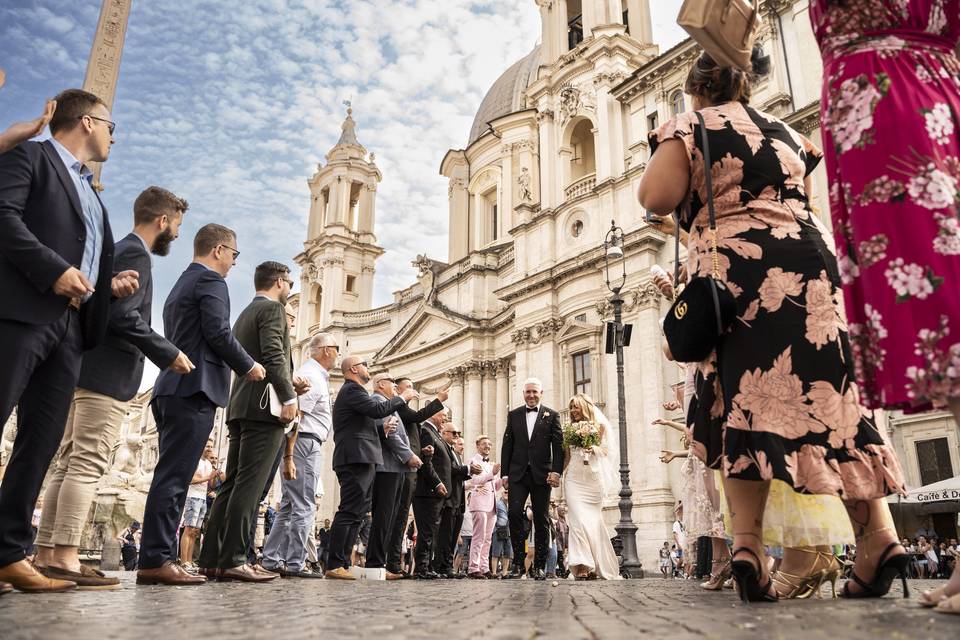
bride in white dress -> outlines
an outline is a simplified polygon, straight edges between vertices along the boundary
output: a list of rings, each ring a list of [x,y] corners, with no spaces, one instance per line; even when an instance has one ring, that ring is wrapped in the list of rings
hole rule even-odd
[[[586,394],[578,394],[569,401],[570,422],[589,422],[599,427],[602,442],[598,446],[583,448],[574,446],[566,448],[563,479],[563,494],[568,509],[567,518],[569,529],[567,561],[572,576],[579,580],[592,579],[620,579],[619,564],[611,540],[610,532],[604,522],[602,512],[604,497],[614,495],[619,485],[616,478],[615,450],[610,448],[611,425]]]

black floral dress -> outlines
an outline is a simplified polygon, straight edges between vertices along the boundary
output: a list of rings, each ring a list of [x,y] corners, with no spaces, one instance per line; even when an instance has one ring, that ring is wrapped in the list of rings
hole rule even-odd
[[[853,372],[837,263],[828,232],[810,209],[803,182],[822,157],[811,142],[778,119],[735,101],[702,110],[710,143],[715,208],[718,220],[719,276],[737,297],[739,316],[712,356],[696,365],[695,394],[687,419],[694,435],[693,452],[712,468],[721,469],[726,476],[744,480],[781,480],[800,492],[838,496],[845,499],[873,499],[903,490],[902,472],[895,454],[861,403]],[[691,176],[690,211],[681,224],[689,232],[687,270],[692,275],[707,276],[712,272],[700,127],[694,113],[680,114],[650,134],[651,150],[670,138],[682,140],[689,156]]]

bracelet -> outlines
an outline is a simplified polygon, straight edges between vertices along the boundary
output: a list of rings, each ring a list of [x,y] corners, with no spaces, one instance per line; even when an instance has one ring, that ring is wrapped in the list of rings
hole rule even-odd
[[[294,456],[291,454],[289,455],[284,455],[283,457],[284,459],[291,458]]]

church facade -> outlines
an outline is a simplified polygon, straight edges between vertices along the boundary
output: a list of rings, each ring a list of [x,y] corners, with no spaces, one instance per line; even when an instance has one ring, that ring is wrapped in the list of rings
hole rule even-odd
[[[301,293],[294,300],[296,351],[302,359],[311,336],[323,330],[337,335],[342,352],[364,356],[373,370],[409,377],[425,395],[451,384],[448,405],[471,453],[478,434],[492,437],[497,456],[508,409],[521,403],[522,380],[534,375],[544,381],[544,403],[565,415],[569,397],[580,391],[590,394],[616,427],[618,422],[615,361],[604,349],[604,325],[612,319],[611,295],[605,284],[604,238],[613,221],[623,229],[626,278],[624,321],[633,325],[632,343],[626,350],[626,405],[628,453],[639,554],[645,566],[654,567],[657,549],[670,537],[674,506],[683,489],[679,466],[659,463],[662,449],[680,450],[678,437],[651,425],[680,381],[680,370],[661,356],[658,320],[669,307],[651,283],[650,266],[672,262],[672,245],[662,233],[647,224],[634,195],[649,155],[647,133],[691,105],[682,84],[699,51],[689,38],[664,53],[654,44],[647,0],[537,0],[541,16],[540,44],[498,78],[481,104],[463,149],[450,149],[439,162],[439,172],[449,180],[448,247],[446,259],[426,253],[415,260],[420,276],[385,306],[371,307],[376,258],[384,252],[374,236],[376,190],[381,177],[373,156],[360,143],[349,113],[341,137],[309,180],[312,207],[304,251],[294,258],[302,270]],[[772,61],[772,73],[756,87],[754,105],[780,117],[819,143],[818,107],[821,73],[805,0],[763,2],[760,43]],[[336,481],[327,461],[319,517],[330,517],[337,507]],[[815,176],[817,203],[827,203],[823,168]],[[610,525],[620,518],[614,502],[606,509]]]

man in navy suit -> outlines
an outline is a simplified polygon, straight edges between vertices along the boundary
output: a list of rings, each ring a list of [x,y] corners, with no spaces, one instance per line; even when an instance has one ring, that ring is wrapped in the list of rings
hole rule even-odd
[[[98,346],[106,334],[111,299],[130,296],[138,287],[137,272],[114,273],[114,245],[107,212],[92,184],[89,162],[106,162],[113,140],[114,123],[105,104],[92,93],[73,89],[57,95],[57,106],[50,123],[51,141],[21,143],[0,157],[0,301],[0,363],[0,424],[4,423],[17,406],[18,434],[0,492],[0,580],[26,592],[60,591],[75,588],[75,582],[46,578],[25,560],[25,551],[33,543],[32,516],[45,473],[61,441],[84,350]]]
[[[114,265],[118,269],[131,269],[139,274],[140,287],[136,293],[111,305],[107,335],[102,345],[85,353],[57,464],[47,485],[37,541],[38,552],[34,565],[46,576],[76,582],[81,589],[119,589],[120,581],[80,564],[79,546],[97,484],[108,467],[110,453],[116,443],[131,400],[139,389],[146,355],[160,369],[171,368],[175,373],[186,374],[194,368],[188,357],[151,328],[152,308],[152,255],[165,256],[177,235],[188,203],[167,190],[154,186],[143,191],[133,204],[134,230],[116,244]]]
[[[381,444],[375,420],[386,418],[419,394],[412,387],[388,400],[371,396],[363,386],[371,380],[364,361],[356,356],[348,356],[341,362],[341,369],[345,382],[338,393],[333,408],[334,453],[332,463],[339,482],[341,499],[331,527],[329,561],[325,574],[326,578],[351,580],[355,578],[347,569],[351,552],[356,543],[360,527],[366,514],[371,511],[376,467],[383,464]],[[398,418],[391,418],[382,423],[381,428],[387,437],[402,426]]]
[[[189,485],[213,426],[216,408],[226,406],[229,398],[230,370],[250,380],[261,380],[266,376],[263,366],[255,362],[232,335],[230,323],[230,302],[225,278],[239,256],[236,235],[232,230],[217,224],[208,224],[199,230],[194,240],[194,260],[177,280],[165,303],[163,315],[165,336],[197,366],[192,372],[181,376],[168,369],[161,372],[155,383],[151,404],[159,436],[159,456],[145,507],[137,584],[189,585],[202,583],[207,579],[187,573],[179,567],[176,534]]]

